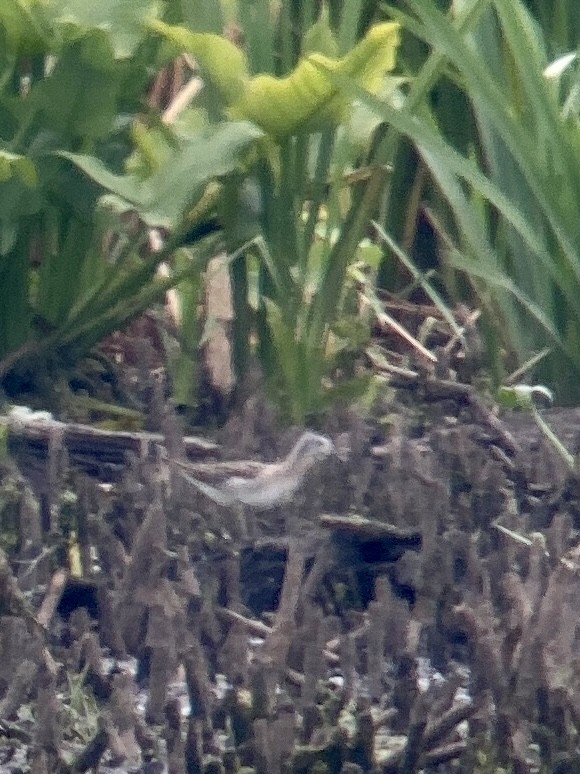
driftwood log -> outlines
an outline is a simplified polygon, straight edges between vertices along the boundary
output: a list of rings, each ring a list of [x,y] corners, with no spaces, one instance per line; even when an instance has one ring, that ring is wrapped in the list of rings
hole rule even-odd
[[[106,479],[110,477],[112,471],[120,470],[127,464],[127,454],[131,453],[139,458],[152,457],[157,446],[165,445],[165,438],[161,433],[108,431],[77,423],[65,423],[49,419],[35,419],[33,414],[30,419],[0,417],[0,427],[7,433],[9,451],[23,467],[48,461],[52,451],[65,449],[70,463],[89,473]],[[217,456],[219,445],[205,438],[186,436],[182,442],[185,455],[193,461]]]

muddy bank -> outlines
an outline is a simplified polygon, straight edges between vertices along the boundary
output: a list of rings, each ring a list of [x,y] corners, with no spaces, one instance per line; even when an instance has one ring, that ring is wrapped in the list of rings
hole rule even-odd
[[[575,746],[580,719],[577,630],[580,584],[575,558],[579,525],[578,482],[526,417],[499,417],[474,395],[433,395],[424,392],[387,405],[370,420],[338,413],[319,429],[334,440],[348,438],[349,460],[329,459],[310,473],[293,502],[258,513],[223,507],[189,485],[170,464],[174,456],[188,461],[195,476],[232,475],[232,460],[241,455],[250,471],[284,457],[300,432],[260,428],[260,413],[222,431],[219,445],[198,448],[184,442],[176,419],[168,414],[161,431],[164,439],[87,467],[68,446],[66,431],[46,443],[49,454],[31,453],[21,439],[9,439],[16,461],[2,463],[3,525],[6,540],[1,575],[0,754],[4,771],[86,771],[98,764],[119,771],[391,772],[492,770],[501,764],[522,772],[572,770],[579,762]],[[547,413],[556,433],[574,450],[579,411]]]

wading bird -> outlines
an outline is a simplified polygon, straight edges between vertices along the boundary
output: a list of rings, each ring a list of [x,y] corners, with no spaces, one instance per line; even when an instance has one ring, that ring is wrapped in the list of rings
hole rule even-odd
[[[329,437],[307,430],[300,437],[286,458],[276,463],[264,464],[256,474],[250,477],[234,476],[227,478],[223,483],[214,486],[201,481],[186,472],[188,468],[188,464],[177,461],[182,476],[199,491],[219,505],[227,507],[241,507],[246,506],[257,510],[268,509],[291,502],[294,496],[302,484],[307,473],[319,462],[333,455],[343,458]]]

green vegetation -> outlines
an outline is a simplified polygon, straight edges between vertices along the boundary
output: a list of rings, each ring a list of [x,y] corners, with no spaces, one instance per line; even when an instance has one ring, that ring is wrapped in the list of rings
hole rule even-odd
[[[334,3],[208,2],[158,3],[142,0],[114,0],[94,6],[73,2],[7,1],[0,10],[0,378],[12,392],[82,358],[106,335],[122,327],[177,284],[184,303],[181,337],[184,347],[175,373],[178,401],[196,406],[197,353],[202,333],[196,319],[205,264],[223,243],[229,253],[235,311],[233,339],[235,367],[241,379],[256,352],[271,393],[288,419],[302,423],[340,396],[359,395],[366,383],[355,364],[369,331],[357,317],[352,266],[361,255],[361,243],[374,219],[384,252],[379,281],[396,289],[394,259],[417,258],[417,222],[422,211],[433,231],[428,262],[410,273],[425,288],[424,269],[435,269],[438,306],[460,299],[481,307],[491,370],[498,384],[506,371],[546,350],[533,378],[552,387],[558,401],[577,401],[580,381],[580,239],[577,203],[580,196],[579,92],[576,23],[571,2],[557,2],[549,15],[533,0],[468,0],[445,11],[447,3],[404,0],[394,7],[365,2]],[[154,75],[184,52],[197,61],[205,87],[169,120],[151,94]],[[202,237],[184,247],[186,235],[210,217],[218,221],[221,235]],[[148,247],[149,229],[162,229],[166,239],[158,253]],[[156,271],[162,262],[170,267],[164,276]]]
[[[317,19],[314,3],[304,5],[300,18],[289,20],[286,9],[271,16],[268,2],[243,17],[248,54],[221,35],[226,21],[218,2],[198,15],[194,2],[185,14],[192,28],[170,23],[156,15],[156,5],[144,3],[126,20],[119,0],[98,11],[32,4],[28,10],[40,34],[35,41],[35,66],[23,72],[24,38],[29,27],[22,18],[9,29],[13,56],[6,64],[4,101],[7,118],[2,129],[6,176],[3,195],[12,202],[4,212],[1,265],[3,301],[0,343],[0,373],[25,380],[49,364],[74,363],[106,334],[122,326],[177,283],[193,309],[199,299],[200,275],[217,242],[208,239],[177,260],[173,253],[191,227],[209,213],[218,213],[229,251],[238,256],[232,264],[236,310],[235,357],[239,376],[243,375],[255,337],[264,372],[288,418],[301,422],[330,400],[321,385],[343,359],[349,343],[332,331],[344,299],[347,271],[384,185],[385,172],[369,157],[364,181],[349,188],[342,179],[368,145],[369,135],[356,139],[346,131],[350,105],[317,64],[346,75],[375,94],[383,87],[385,73],[394,68],[398,37],[397,24],[375,24],[357,41],[358,22],[363,25],[362,4],[350,4],[335,35],[325,6]],[[206,84],[201,99],[168,125],[143,104],[151,72],[185,51],[195,56]],[[161,253],[146,250],[147,228],[160,226],[170,234]],[[258,265],[257,321],[248,293],[249,273]],[[154,273],[161,262],[172,258],[181,269],[162,280]],[[197,338],[189,336],[192,383]],[[327,214],[325,235],[317,228],[323,208]],[[108,28],[107,20],[120,16],[124,24]]]
[[[281,13],[278,26],[273,24],[256,36],[254,17],[242,31],[243,38],[254,42],[247,57],[235,44],[214,33],[192,31],[157,21],[149,25],[175,46],[175,54],[184,50],[197,60],[208,88],[206,110],[226,127],[248,120],[265,132],[245,177],[222,184],[217,207],[226,230],[226,243],[233,254],[247,239],[250,243],[232,263],[235,286],[235,355],[238,374],[242,376],[249,358],[253,332],[257,332],[257,347],[265,375],[274,396],[289,419],[301,423],[332,399],[332,389],[323,390],[323,378],[332,376],[345,345],[330,342],[332,327],[339,316],[348,270],[384,186],[385,171],[368,158],[369,180],[346,191],[343,177],[365,145],[344,133],[350,100],[344,98],[318,65],[352,78],[362,86],[378,93],[386,73],[394,68],[398,37],[398,25],[387,23],[373,25],[358,43],[354,39],[351,11],[343,16],[343,25],[335,36],[329,25],[325,7],[317,21],[311,18],[298,32]],[[110,176],[101,166],[89,165],[77,158],[77,163],[98,182],[150,220],[151,216],[139,200],[130,179]],[[248,294],[249,255],[259,267],[256,323]],[[315,230],[323,207],[327,215],[324,238]],[[282,65],[275,52],[276,40],[288,56]],[[252,74],[257,66],[268,67],[268,73]],[[163,177],[168,181],[175,177],[164,168]],[[271,75],[281,68],[284,76]],[[152,191],[162,188],[153,182]]]
[[[399,132],[412,142],[420,157],[420,192],[415,198],[429,201],[429,214],[441,248],[438,267],[451,296],[473,299],[485,310],[484,325],[491,366],[498,381],[509,367],[524,363],[548,346],[549,353],[539,366],[536,377],[553,388],[560,403],[578,401],[580,383],[578,282],[580,278],[579,223],[576,213],[580,187],[578,104],[578,78],[574,55],[547,69],[551,55],[568,53],[564,46],[576,47],[564,32],[574,29],[563,27],[571,17],[572,5],[561,1],[551,8],[549,22],[537,7],[538,19],[547,23],[543,30],[523,3],[500,0],[470,0],[455,14],[443,14],[431,3],[407,0],[408,15],[392,8],[391,13],[413,36],[428,45],[429,57],[414,82],[400,111],[341,80],[343,86],[389,123],[390,129],[384,148],[385,160],[397,160]],[[448,129],[461,117],[462,131]],[[397,216],[385,228],[396,233]],[[468,279],[467,290],[459,274]]]
[[[246,122],[231,122],[208,133],[207,128],[189,127],[170,137],[171,150],[162,168],[122,175],[133,151],[141,117],[148,111],[145,100],[152,73],[171,57],[147,26],[158,5],[147,0],[131,3],[131,14],[125,13],[123,0],[93,5],[55,2],[18,3],[10,0],[0,8],[1,51],[0,80],[0,376],[15,389],[32,381],[37,384],[52,366],[73,365],[101,339],[141,313],[183,277],[198,274],[212,251],[208,243],[191,252],[185,267],[168,278],[156,277],[157,266],[173,254],[187,213],[198,203],[209,181],[236,172],[248,149],[263,135],[257,127]],[[80,169],[123,182],[126,199],[142,217],[139,221],[113,197],[107,197]],[[170,227],[172,236],[157,254],[147,248],[147,226],[153,223]]]

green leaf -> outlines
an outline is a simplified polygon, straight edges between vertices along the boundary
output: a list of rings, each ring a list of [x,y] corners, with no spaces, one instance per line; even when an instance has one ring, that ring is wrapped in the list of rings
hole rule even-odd
[[[301,349],[296,339],[295,331],[286,324],[280,307],[269,299],[265,297],[264,302],[266,309],[267,322],[270,330],[275,349],[275,355],[279,371],[277,381],[282,388],[289,405],[287,409],[293,420],[299,422],[304,419],[304,381],[300,377],[304,365],[301,361],[300,353]]]
[[[180,7],[177,12],[183,13],[183,20],[186,26],[193,31],[198,32],[207,32],[218,33],[222,31],[228,23],[234,23],[235,19],[230,18],[232,14],[228,14],[228,10],[222,0],[188,0],[178,4]]]
[[[225,0],[237,7],[237,18],[242,24],[245,42],[245,48],[248,53],[251,72],[274,71],[278,60],[279,24],[275,24],[274,17],[275,11],[271,0]]]
[[[20,57],[42,54],[49,50],[55,35],[50,28],[46,4],[40,0],[3,0],[0,4],[0,29],[3,33],[2,40],[8,51],[16,54]]]
[[[38,181],[37,171],[33,162],[25,156],[8,152],[0,149],[0,184],[4,183],[14,175],[18,177],[24,184],[30,188],[36,187]]]
[[[508,408],[523,408],[530,411],[536,404],[538,398],[552,405],[554,401],[553,393],[547,388],[541,385],[516,384],[512,386],[501,386],[498,390],[498,400],[503,407]]]
[[[208,78],[221,95],[226,105],[232,104],[238,98],[248,76],[248,71],[246,57],[242,50],[220,35],[208,33],[194,33],[181,26],[167,24],[161,21],[157,20],[150,23],[150,28],[162,35],[176,45],[180,51],[186,51],[195,57],[203,73],[204,77]]]
[[[201,332],[199,309],[204,287],[202,279],[202,263],[192,260],[191,251],[182,248],[174,254],[174,264],[177,270],[193,266],[193,271],[176,288],[180,302],[181,318],[179,328],[179,351],[170,362],[170,369],[174,386],[173,395],[176,404],[182,406],[195,407],[198,395],[200,366],[198,349],[200,344]]]
[[[248,82],[240,97],[231,107],[231,115],[251,120],[279,140],[300,133],[309,133],[339,122],[344,115],[350,100],[344,98],[323,69],[349,76],[373,94],[379,89],[384,73],[394,68],[399,39],[399,28],[397,24],[385,23],[373,26],[364,38],[344,58],[336,59],[317,54],[301,59],[291,74],[284,78],[279,78],[269,75],[259,75]]]
[[[321,8],[319,17],[316,22],[305,34],[302,46],[302,54],[306,56],[313,53],[320,53],[330,57],[335,57],[339,54],[338,44],[330,26],[329,17],[329,11],[327,3],[323,2]]]
[[[113,51],[103,33],[94,33],[66,47],[57,61],[51,76],[41,81],[32,92],[31,98],[41,112],[44,129],[50,128],[68,137],[80,137],[85,142],[102,138],[110,134],[117,109],[117,100],[121,83],[120,73],[114,69]]]
[[[330,69],[352,77],[372,92],[378,91],[385,72],[393,69],[399,41],[399,26],[393,23],[384,23],[373,26],[366,35],[345,57],[338,59],[317,54],[302,58],[291,74],[283,79],[265,73],[250,79],[247,70],[247,63],[243,52],[227,40],[217,35],[190,32],[184,28],[155,21],[149,26],[197,58],[204,73],[218,90],[233,117],[252,121],[279,140],[299,132],[309,132],[340,120],[348,104],[333,84],[317,66],[317,62],[323,63]],[[324,17],[320,18],[319,34],[324,24]]]
[[[135,209],[149,226],[161,226],[171,229],[177,228],[202,195],[204,188],[209,181],[231,173],[241,164],[243,156],[250,146],[262,137],[262,132],[256,127],[246,122],[227,122],[203,131],[191,133],[186,140],[181,141],[178,148],[162,167],[145,180],[136,175],[117,175],[110,172],[97,158],[64,152],[59,154],[73,162],[98,184],[124,201],[128,209]]]
[[[104,258],[98,255],[92,242],[92,229],[90,225],[71,217],[59,249],[52,251],[46,251],[39,269],[39,285],[37,297],[35,301],[35,310],[42,318],[53,326],[57,326],[63,322],[87,285],[95,285],[100,279],[99,272],[109,268]]]
[[[146,35],[148,23],[159,15],[161,8],[160,0],[100,0],[96,2],[87,2],[87,0],[52,0],[53,16],[54,22],[62,27],[66,38],[73,39],[82,37],[88,32],[99,30],[104,31],[110,39],[115,58],[130,58]]]
[[[571,471],[575,469],[576,461],[573,455],[568,451],[543,418],[539,412],[536,403],[540,401],[549,405],[553,403],[553,394],[549,389],[541,385],[516,384],[512,386],[501,386],[498,391],[498,399],[501,405],[508,408],[517,408],[525,410],[532,415],[542,433],[551,444]]]
[[[45,203],[43,193],[39,187],[32,188],[25,182],[21,176],[14,175],[0,184],[0,256],[8,255],[13,248],[20,232],[22,238],[31,226],[30,220],[37,217]],[[15,261],[24,267],[25,261]]]
[[[365,228],[369,222],[371,214],[384,187],[386,170],[378,165],[374,170],[369,181],[354,199],[341,230],[340,236],[330,252],[314,297],[308,311],[308,337],[310,348],[321,347],[325,339],[325,331],[334,320],[338,310],[337,301],[340,297],[344,286],[348,265],[354,258]]]

